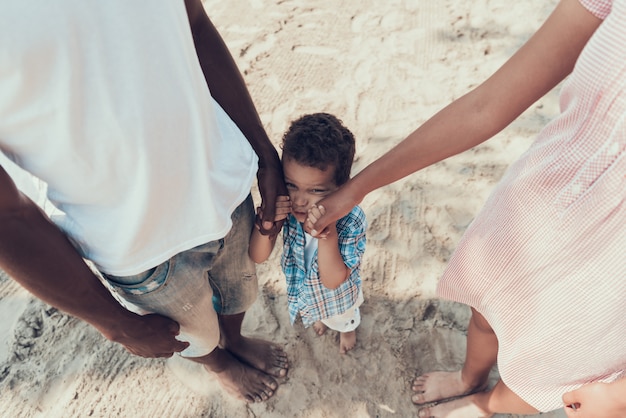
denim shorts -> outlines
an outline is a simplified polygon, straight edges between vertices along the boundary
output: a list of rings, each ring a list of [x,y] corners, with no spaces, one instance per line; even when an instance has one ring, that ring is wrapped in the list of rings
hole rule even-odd
[[[212,241],[177,254],[165,262],[147,271],[131,276],[122,277],[101,273],[127,308],[140,314],[155,313],[169,317],[180,324],[179,340],[190,342],[190,346],[179,354],[188,357],[199,357],[210,353],[218,345],[220,333],[217,315],[233,315],[247,311],[257,297],[258,287],[255,265],[248,255],[249,240],[254,220],[254,209],[251,195],[232,213],[233,227],[223,239]]]

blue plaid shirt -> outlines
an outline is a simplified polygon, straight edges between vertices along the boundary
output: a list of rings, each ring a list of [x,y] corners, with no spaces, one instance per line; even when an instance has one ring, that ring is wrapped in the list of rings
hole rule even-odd
[[[347,280],[336,289],[329,289],[324,286],[319,278],[319,271],[316,251],[309,269],[307,269],[304,253],[305,241],[305,233],[301,224],[290,214],[283,228],[283,253],[281,259],[281,264],[286,277],[287,287],[288,304],[291,323],[293,324],[300,313],[305,328],[319,320],[343,313],[355,304],[361,287],[360,270],[361,259],[365,249],[366,240],[365,235],[367,224],[364,212],[359,206],[355,206],[349,214],[337,221],[337,227],[339,248],[344,262],[351,272]]]

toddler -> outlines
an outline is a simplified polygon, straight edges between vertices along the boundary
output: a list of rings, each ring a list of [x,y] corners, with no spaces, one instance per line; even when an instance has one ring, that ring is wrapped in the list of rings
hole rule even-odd
[[[361,259],[365,249],[366,218],[362,209],[358,205],[314,239],[302,226],[307,218],[316,218],[324,214],[325,210],[322,206],[315,206],[318,201],[348,181],[355,151],[354,135],[334,116],[323,112],[303,116],[292,123],[282,139],[282,160],[285,182],[289,196],[280,196],[276,203],[276,222],[284,220],[281,264],[286,277],[290,318],[293,325],[299,314],[305,327],[312,325],[317,334],[322,336],[328,327],[340,333],[340,353],[345,354],[356,345],[356,329],[360,323],[359,307],[363,301],[360,274]],[[258,264],[269,258],[277,236],[262,235],[256,227],[252,232],[249,251],[252,259]]]

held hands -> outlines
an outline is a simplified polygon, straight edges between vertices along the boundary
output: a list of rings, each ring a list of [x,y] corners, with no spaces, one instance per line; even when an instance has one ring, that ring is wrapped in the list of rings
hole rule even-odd
[[[326,209],[323,205],[316,204],[309,209],[307,213],[307,217],[303,225],[306,232],[318,239],[326,239],[333,234],[336,234],[336,226],[335,222],[332,222],[328,225],[324,227],[321,231],[314,235],[312,230],[314,225],[321,219],[326,215]]]
[[[568,418],[623,418],[626,414],[626,403],[624,400],[626,393],[619,393],[616,389],[619,381],[608,384],[599,382],[587,384],[576,390],[563,394],[563,400],[565,407],[565,412]]]
[[[179,333],[180,328],[178,323],[166,317],[156,314],[150,314],[142,316],[137,315],[135,320],[126,322],[120,325],[120,332],[115,335],[107,336],[108,339],[121,344],[131,353],[138,356],[149,358],[155,358],[170,357],[176,352],[182,351],[188,347],[190,343],[180,341],[175,338]]]
[[[350,212],[354,206],[358,204],[360,200],[350,194],[347,188],[343,186],[326,196],[315,205],[309,212],[307,219],[304,224],[305,230],[311,235],[317,238],[325,238],[329,232],[329,226],[334,226],[336,221]]]
[[[288,195],[280,195],[277,196],[274,208],[274,217],[272,221],[267,220],[264,216],[264,210],[263,206],[257,207],[257,212],[255,226],[263,235],[276,236],[280,230],[282,223],[287,217],[291,211],[291,202]]]
[[[262,201],[260,208],[261,210],[257,212],[256,226],[262,235],[277,235],[282,227],[282,223],[286,216],[279,220],[276,220],[277,212],[276,204],[281,198],[288,197],[288,193],[284,183],[282,170],[278,168],[259,168],[257,174],[258,186]]]

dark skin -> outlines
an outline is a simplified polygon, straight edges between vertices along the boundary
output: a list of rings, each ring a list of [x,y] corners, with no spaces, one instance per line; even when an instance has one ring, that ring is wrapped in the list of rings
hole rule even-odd
[[[220,104],[246,137],[259,157],[259,169],[257,175],[259,189],[262,199],[261,205],[263,216],[259,221],[262,233],[266,235],[274,235],[279,232],[283,222],[274,223],[276,197],[280,195],[288,196],[283,179],[282,166],[275,148],[271,143],[263,127],[242,77],[232,57],[218,32],[207,16],[200,0],[185,0],[197,54],[212,96]]]
[[[168,357],[187,348],[188,343],[176,340],[180,325],[171,319],[155,314],[141,316],[124,309],[100,282],[65,236],[48,218],[35,203],[19,191],[4,169],[0,166],[0,267],[35,296],[49,304],[92,325],[108,339],[121,344],[131,353],[144,357]],[[265,133],[242,77],[221,37],[207,16],[200,0],[185,0],[197,54],[212,95],[241,130],[259,157],[258,183],[265,215],[259,222],[263,234],[275,234],[282,225],[274,223],[275,203],[278,195],[287,195],[278,154]],[[223,328],[222,348],[217,348],[207,356],[196,360],[204,364],[233,395],[247,401],[262,401],[273,395],[278,383],[269,375],[285,376],[287,368],[287,357],[278,347],[261,340],[246,339],[239,334],[244,313],[219,318]]]

